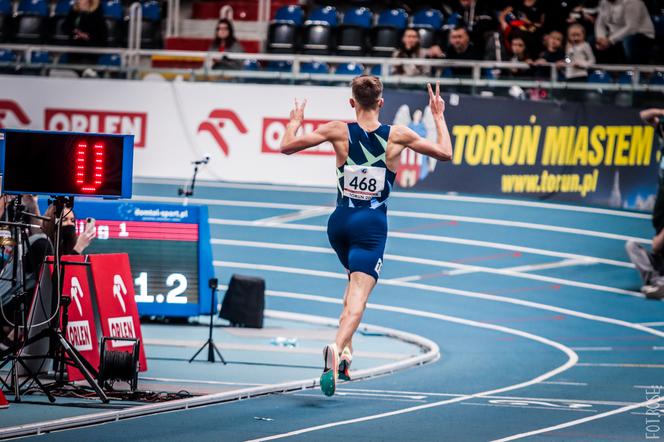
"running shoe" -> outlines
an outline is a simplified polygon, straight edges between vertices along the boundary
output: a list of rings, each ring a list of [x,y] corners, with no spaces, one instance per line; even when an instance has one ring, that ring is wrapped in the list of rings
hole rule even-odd
[[[351,381],[350,372],[350,368],[352,361],[352,354],[348,346],[345,346],[340,356],[339,371],[338,378],[345,381]]]
[[[333,396],[336,389],[336,383],[338,375],[339,360],[339,356],[336,344],[335,343],[326,346],[323,351],[324,361],[324,369],[320,379],[320,386],[323,393],[327,396]]]

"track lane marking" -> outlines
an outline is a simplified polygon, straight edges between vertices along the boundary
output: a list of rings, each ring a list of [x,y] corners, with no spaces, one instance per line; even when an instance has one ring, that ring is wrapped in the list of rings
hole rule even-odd
[[[451,237],[446,236],[397,232],[392,231],[388,233],[388,237],[406,239],[466,245],[512,251],[517,252],[568,259],[592,260],[598,263],[628,268],[635,268],[633,263],[622,261],[564,252],[560,252],[549,250],[515,245],[504,243],[492,242]],[[209,219],[210,224],[240,226],[244,227],[273,228],[301,231],[309,231],[326,232],[326,227],[317,225],[299,224],[273,223],[269,225],[257,224],[252,221],[237,220],[214,218]]]
[[[491,204],[541,208],[545,209],[600,214],[639,219],[650,220],[651,214],[595,207],[578,206],[567,204],[531,201],[496,197],[485,197],[458,195],[449,193],[445,194],[402,191],[395,191],[390,193],[391,197],[409,199],[413,198],[420,199],[466,202],[484,204]],[[225,183],[213,181],[200,181],[196,184],[201,187],[275,191],[281,191],[301,193],[336,194],[336,187],[316,187],[288,185],[270,185],[235,183]],[[185,181],[157,178],[142,177],[134,179],[134,183],[167,184],[180,185]]]

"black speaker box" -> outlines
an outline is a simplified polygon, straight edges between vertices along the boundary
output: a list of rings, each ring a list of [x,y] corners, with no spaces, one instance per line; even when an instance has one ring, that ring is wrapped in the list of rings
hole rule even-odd
[[[231,325],[244,327],[259,328],[263,328],[263,313],[265,305],[265,282],[263,278],[239,275],[232,275],[230,282],[222,303],[220,314],[221,318],[229,320]]]

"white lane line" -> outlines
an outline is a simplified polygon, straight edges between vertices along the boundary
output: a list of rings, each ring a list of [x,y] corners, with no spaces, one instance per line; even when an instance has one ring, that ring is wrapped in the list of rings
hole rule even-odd
[[[545,209],[609,215],[623,217],[650,220],[651,214],[620,210],[555,203],[510,199],[499,197],[488,197],[466,196],[451,194],[427,193],[399,191],[393,191],[390,195],[395,198],[439,200],[501,205],[544,208]],[[199,181],[196,186],[202,187],[275,191],[281,191],[301,193],[335,194],[337,189],[333,187],[318,187],[282,185],[269,185]],[[134,178],[134,183],[145,183],[181,185],[183,181],[170,179],[150,178]]]
[[[498,225],[502,226],[554,232],[565,233],[609,239],[624,241],[630,240],[646,244],[651,243],[651,239],[619,234],[575,228],[535,223],[489,218],[472,217],[464,216],[432,213],[420,212],[410,212],[394,210],[389,210],[389,216],[447,221],[455,221],[479,224]]]
[[[360,392],[356,391],[347,390],[343,391],[338,391],[334,394],[349,396],[359,396],[378,397],[407,398],[407,399],[420,400],[424,399],[428,396],[422,395],[406,395],[396,394],[374,393]]]
[[[641,323],[641,325],[650,326],[664,326],[664,321],[657,321],[655,322],[645,322]]]
[[[286,433],[279,434],[257,439],[252,441],[264,441],[278,439],[334,427],[383,418],[456,403],[471,399],[505,392],[530,386],[549,379],[571,368],[578,360],[578,355],[562,344],[543,337],[519,330],[493,324],[486,323],[430,312],[386,305],[367,303],[367,308],[432,319],[438,319],[444,321],[502,332],[526,338],[555,348],[563,352],[568,358],[566,362],[558,367],[532,379],[521,383],[482,392],[467,395],[378,414],[366,416],[354,419],[331,422],[326,424],[304,428]],[[313,301],[341,304],[343,300],[332,298],[312,295],[309,299]],[[279,292],[289,297],[295,297],[289,295],[309,295]],[[274,291],[270,291],[271,297],[276,295]]]
[[[303,220],[323,215],[327,215],[333,211],[333,208],[325,207],[319,207],[321,208],[307,209],[298,211],[293,213],[274,216],[253,221],[256,224],[261,224],[270,225],[274,223],[284,223]]]
[[[659,396],[649,400],[639,403],[626,406],[616,409],[583,418],[567,422],[552,426],[518,434],[503,438],[494,440],[493,442],[505,442],[519,439],[562,429],[567,428],[606,417],[622,413],[643,407],[648,407],[664,401],[664,396]]]
[[[614,406],[622,406],[634,404],[634,402],[614,401],[591,400],[583,399],[551,398],[514,396],[509,396],[498,395],[494,396],[481,396],[485,399],[494,400],[525,401],[540,401],[557,403],[584,404]],[[421,395],[429,397],[443,396],[446,397],[456,397],[465,396],[464,394],[456,393],[440,393],[411,391],[389,390],[381,390],[354,388],[340,388],[339,391],[350,392],[385,393],[392,394]],[[545,381],[540,384],[548,384],[552,381]]]
[[[355,400],[373,401],[394,402],[417,403],[425,403],[427,400],[416,399],[418,400],[409,399],[391,398],[369,397],[350,395],[347,396]],[[305,397],[310,399],[314,399],[320,401],[325,401],[330,399],[322,395],[314,393],[290,393],[291,396],[301,397]],[[344,395],[335,391],[335,395],[345,396]]]
[[[660,390],[664,389],[664,385],[634,385],[633,388],[640,389]]]
[[[559,381],[548,381],[546,382],[541,383],[543,384],[560,385],[573,386],[588,386],[588,384],[586,383],[579,382]]]
[[[596,261],[583,259],[567,259],[554,262],[538,264],[533,264],[518,266],[503,268],[500,270],[515,272],[530,272],[535,271],[555,269],[573,266],[586,265],[591,265],[596,264]],[[463,274],[475,273],[475,270],[467,269],[459,269],[447,272],[447,275],[452,276]]]
[[[563,252],[558,252],[544,249],[534,248],[503,243],[467,239],[435,235],[417,234],[392,231],[388,233],[388,237],[394,238],[420,240],[430,242],[436,242],[458,244],[512,251],[517,252],[568,259],[591,260],[599,263],[628,268],[634,268],[633,264],[629,262],[615,260]],[[210,218],[209,220],[210,224],[240,226],[247,227],[266,227],[290,230],[307,231],[314,231],[325,232],[327,228],[323,226],[300,224],[279,224],[275,223],[268,226],[260,225],[255,224],[251,221]]]
[[[651,243],[651,239],[619,234],[575,228],[491,218],[472,217],[442,214],[390,210],[389,216],[406,218],[457,221],[479,224],[498,225],[506,227],[522,228],[541,231],[565,233],[593,237],[623,241],[630,240],[645,244]],[[313,214],[307,214],[302,219],[325,215],[331,212],[335,207],[315,205],[267,202],[263,201],[249,201],[191,198],[190,203],[220,206],[246,207],[280,209],[290,209],[302,212],[314,211]],[[140,201],[181,203],[181,198],[175,197],[136,195],[132,198]]]
[[[264,386],[270,384],[248,383],[229,382],[219,381],[202,380],[182,379],[171,378],[149,377],[144,377],[140,376],[138,380],[145,381],[170,382],[177,383],[190,383],[203,384],[218,385],[241,386]]]
[[[582,312],[574,310],[526,300],[502,296],[438,286],[434,286],[418,283],[410,283],[397,281],[379,280],[378,284],[421,290],[452,295],[499,302],[550,311],[593,321],[606,323],[632,329],[649,334],[664,338],[664,331],[650,328],[639,324],[617,319]],[[246,269],[252,269],[286,273],[311,275],[337,279],[347,280],[347,275],[340,273],[330,272],[282,266],[222,261],[213,261],[213,265],[220,267],[232,267]],[[315,299],[310,297],[315,295],[305,295],[308,297],[300,299]],[[289,293],[272,291],[272,293]]]
[[[664,364],[651,364],[629,363],[578,363],[577,366],[594,367],[608,367],[629,368],[664,368]]]
[[[590,413],[597,413],[597,410],[588,410],[580,408],[562,407],[552,407],[546,406],[526,405],[504,404],[482,403],[474,403],[464,402],[460,405],[475,406],[495,407],[506,408],[517,408],[529,410],[532,409],[537,409],[553,411],[570,411]]]
[[[469,271],[503,275],[525,279],[540,281],[549,283],[595,290],[642,298],[646,296],[642,293],[613,287],[558,278],[535,274],[525,273],[513,270],[517,267],[503,269],[463,264],[459,263],[389,254],[385,254],[385,258],[396,261],[421,264],[442,267],[446,267]],[[334,254],[333,249],[326,247],[310,246],[291,244],[212,238],[211,243],[217,245],[263,248],[281,250],[301,251],[315,253]],[[411,282],[421,280],[423,275],[417,275],[390,279],[389,281]],[[450,271],[444,274],[449,275]]]
[[[504,268],[499,269],[503,271],[521,272],[525,273],[528,272],[553,269],[583,265],[592,265],[597,263],[596,261],[583,259],[567,259],[549,263],[524,265]],[[478,271],[471,268],[459,269],[445,272],[445,275],[450,276],[455,276],[465,274],[477,273]],[[416,275],[408,277],[396,278],[397,280],[412,281],[420,280],[424,275]]]

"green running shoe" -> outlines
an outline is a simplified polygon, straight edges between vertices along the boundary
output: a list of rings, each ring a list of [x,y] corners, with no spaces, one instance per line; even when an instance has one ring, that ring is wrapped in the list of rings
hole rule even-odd
[[[320,380],[320,386],[323,393],[327,396],[333,396],[336,389],[336,383],[338,375],[339,359],[338,351],[336,345],[337,344],[330,344],[325,347],[323,351],[324,361],[324,370]]]

